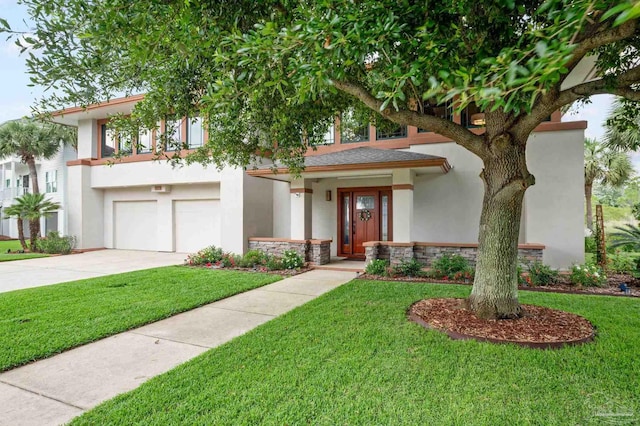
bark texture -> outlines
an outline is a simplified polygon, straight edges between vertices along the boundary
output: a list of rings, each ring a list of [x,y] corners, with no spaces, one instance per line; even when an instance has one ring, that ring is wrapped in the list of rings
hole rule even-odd
[[[28,250],[28,248],[25,240],[24,231],[24,222],[23,218],[19,217],[18,216],[17,221],[18,237],[23,250]]]
[[[37,172],[34,156],[29,156],[26,161],[29,169],[32,186],[32,194],[40,194]],[[40,222],[39,220],[34,223],[30,222],[30,229],[31,251],[35,251],[35,242],[40,234]]]
[[[523,199],[526,189],[535,183],[534,177],[527,170],[525,153],[526,141],[514,140],[510,134],[502,133],[490,141],[491,153],[483,159],[484,168],[481,174],[485,189],[479,232],[479,247],[475,278],[472,292],[469,298],[469,307],[481,318],[507,319],[520,317],[522,313],[517,296],[517,251]]]
[[[30,236],[30,251],[35,253],[37,250],[37,246],[36,244],[38,239],[40,226],[39,225],[39,219],[37,220],[30,220],[29,222]]]

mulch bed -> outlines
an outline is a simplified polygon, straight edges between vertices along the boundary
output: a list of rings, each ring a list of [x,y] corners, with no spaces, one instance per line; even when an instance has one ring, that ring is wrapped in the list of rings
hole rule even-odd
[[[274,270],[264,270],[249,268],[232,267],[222,268],[217,267],[197,266],[189,266],[195,268],[203,268],[215,270],[228,270],[248,272],[257,273],[263,273],[277,275],[284,277],[290,277],[304,273],[312,270],[312,267],[308,266],[298,269]]]
[[[465,308],[465,299],[449,298],[420,300],[410,307],[408,313],[409,318],[427,328],[442,331],[455,340],[466,340],[471,339],[495,343],[512,343],[527,347],[549,349],[559,348],[568,345],[580,344],[592,341],[595,333],[593,325],[586,319],[574,314],[534,305],[521,305],[525,313],[522,318],[507,320],[488,320],[480,319],[471,311]]]
[[[608,286],[604,287],[585,287],[572,284],[568,281],[568,277],[561,275],[558,282],[554,284],[546,286],[518,286],[519,290],[573,294],[603,295],[616,296],[640,297],[640,280],[630,275],[624,274],[608,274]],[[447,280],[441,280],[425,277],[390,277],[364,274],[360,274],[358,279],[389,281],[416,282],[445,284],[472,285],[472,282],[466,282]],[[630,289],[629,294],[626,294],[619,289],[620,283],[625,283]]]

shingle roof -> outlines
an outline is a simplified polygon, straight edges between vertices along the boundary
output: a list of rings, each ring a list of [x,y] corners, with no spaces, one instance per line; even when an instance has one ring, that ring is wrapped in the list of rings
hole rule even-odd
[[[310,155],[305,158],[305,168],[363,164],[386,163],[411,162],[425,160],[445,160],[445,158],[441,157],[418,153],[386,149],[378,149],[366,147],[361,147],[318,155]],[[257,169],[268,169],[272,167],[271,165],[261,165]],[[278,163],[276,167],[282,167]]]

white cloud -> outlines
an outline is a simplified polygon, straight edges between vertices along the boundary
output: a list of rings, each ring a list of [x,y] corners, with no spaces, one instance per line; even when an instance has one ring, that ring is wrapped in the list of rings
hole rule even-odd
[[[18,103],[14,104],[0,104],[0,123],[2,123],[9,120],[21,118],[25,116],[30,115],[31,111],[30,105],[26,104],[21,104]]]

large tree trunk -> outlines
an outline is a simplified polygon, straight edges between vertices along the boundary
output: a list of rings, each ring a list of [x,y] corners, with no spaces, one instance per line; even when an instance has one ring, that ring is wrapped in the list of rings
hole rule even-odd
[[[24,221],[22,217],[18,217],[17,220],[18,237],[23,250],[28,250],[28,248],[25,240],[24,231]]]
[[[517,295],[517,286],[518,244],[523,198],[526,189],[534,183],[534,178],[527,170],[525,154],[526,142],[515,142],[510,135],[504,134],[497,137],[492,141],[490,153],[484,160],[484,169],[481,176],[484,182],[485,191],[480,222],[478,254],[474,284],[469,300],[469,306],[479,317],[499,319],[516,318],[522,314]]]
[[[593,232],[593,224],[592,201],[592,184],[586,182],[585,187],[586,210],[587,228]]]
[[[39,219],[35,219],[37,220],[33,220],[29,221],[30,237],[30,251],[32,252],[36,252],[37,250],[36,242],[37,242],[39,236],[39,232],[40,226]]]

